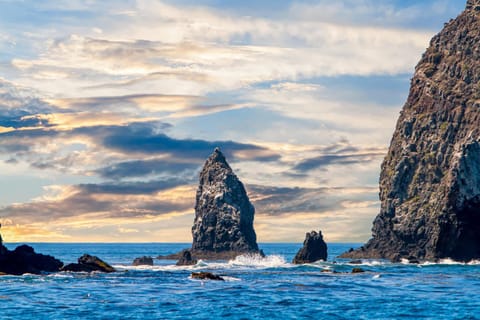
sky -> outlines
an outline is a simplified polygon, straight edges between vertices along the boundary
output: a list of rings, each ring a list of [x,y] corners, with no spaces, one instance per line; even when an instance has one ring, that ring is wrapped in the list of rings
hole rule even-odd
[[[414,68],[433,35],[463,10],[465,2],[457,0],[336,0],[278,1],[231,0],[175,1],[133,0],[116,1],[68,0],[0,0],[0,200],[0,219],[5,242],[190,242],[198,174],[206,158],[219,146],[246,189],[256,209],[255,226],[258,242],[301,242],[306,232],[320,229],[329,242],[363,242],[369,239],[372,221],[379,211],[378,176],[401,108],[406,99]]]

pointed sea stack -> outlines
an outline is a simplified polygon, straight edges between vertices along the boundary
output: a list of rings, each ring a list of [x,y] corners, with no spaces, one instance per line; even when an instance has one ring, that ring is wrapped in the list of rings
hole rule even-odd
[[[193,242],[191,252],[194,259],[231,259],[238,255],[246,253],[260,253],[256,241],[256,236],[253,226],[255,210],[249,199],[242,183],[233,172],[219,148],[216,148],[212,155],[208,158],[200,174],[200,181],[196,196],[195,215],[194,224],[192,228]]]
[[[321,260],[327,261],[327,245],[324,241],[321,231],[317,232],[313,231],[309,233],[306,233],[306,237],[304,241],[303,246],[298,252],[291,263],[296,264],[312,263]]]
[[[430,45],[417,66],[411,85],[409,97],[400,115],[388,153],[382,165],[380,180],[381,211],[373,222],[373,238],[360,249],[351,251],[341,256],[347,258],[373,258],[435,260],[448,257],[462,262],[480,258],[480,0],[469,0],[465,11],[445,25],[444,29],[432,39]]]

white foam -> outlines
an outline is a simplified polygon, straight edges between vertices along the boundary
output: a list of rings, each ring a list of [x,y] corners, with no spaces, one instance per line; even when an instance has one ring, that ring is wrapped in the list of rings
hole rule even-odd
[[[222,278],[226,281],[230,282],[234,282],[241,281],[241,279],[229,276],[222,276]]]
[[[238,266],[244,267],[267,268],[285,267],[289,265],[286,262],[284,257],[280,255],[271,255],[263,257],[257,254],[254,255],[250,254],[242,255],[238,256],[233,260],[228,261],[228,265],[234,267],[240,267]]]
[[[391,265],[392,263],[388,261],[384,260],[362,260],[361,263],[346,263],[346,265],[352,265],[373,266],[378,266]],[[402,262],[403,264],[403,261]]]
[[[207,269],[263,269],[281,267],[291,267],[292,265],[286,262],[284,257],[279,255],[272,255],[264,257],[257,255],[250,255],[244,255],[238,256],[234,259],[226,262],[210,262],[202,260],[199,260],[196,265],[184,266],[177,266],[174,264],[162,265],[146,266],[114,265],[113,267],[121,271],[143,271],[147,270],[152,271],[177,271],[186,270],[191,271]]]
[[[442,265],[462,265],[475,266],[480,265],[480,260],[473,260],[469,262],[466,263],[464,262],[455,261],[449,258],[445,259],[442,259],[437,262],[428,262],[428,261],[421,264],[423,266]]]

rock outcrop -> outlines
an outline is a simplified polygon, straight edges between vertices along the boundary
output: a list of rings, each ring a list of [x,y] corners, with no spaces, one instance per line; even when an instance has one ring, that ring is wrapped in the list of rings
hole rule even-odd
[[[381,211],[373,222],[373,238],[360,249],[346,253],[342,257],[355,258],[371,258],[435,260],[443,258],[451,258],[462,262],[480,258],[480,0],[469,0],[465,11],[445,25],[444,29],[432,39],[430,45],[417,66],[411,85],[410,94],[398,120],[388,153],[382,165],[380,180]]]
[[[134,266],[141,266],[143,265],[152,266],[154,265],[153,258],[148,256],[145,256],[141,257],[135,258],[132,264]]]
[[[15,275],[20,275],[29,273],[32,274],[40,274],[45,273],[58,272],[63,265],[63,263],[51,256],[36,253],[32,247],[25,245],[18,246],[15,250],[11,251],[2,246],[2,252],[0,255],[0,273]]]
[[[85,254],[78,259],[78,263],[72,263],[65,266],[60,271],[81,272],[100,272],[109,273],[117,271],[111,266],[107,263],[101,260],[100,258],[86,254]]]
[[[179,259],[176,264],[178,266],[184,266],[193,265],[197,264],[197,260],[193,258],[190,250],[183,250]]]
[[[27,245],[21,245],[12,251],[8,250],[3,244],[3,240],[0,234],[0,274],[20,275],[29,273],[32,274],[38,274],[56,272],[63,266],[63,262],[51,256],[36,253],[33,248]]]
[[[209,272],[195,272],[191,273],[191,279],[205,280],[224,281],[226,280],[222,277]]]
[[[195,215],[194,224],[192,228],[193,241],[191,252],[194,259],[229,259],[244,253],[260,253],[256,240],[256,236],[253,226],[255,210],[249,199],[242,183],[233,172],[221,151],[217,148],[207,160],[200,174],[200,181],[196,196]]]
[[[303,243],[303,247],[298,251],[292,262],[294,264],[299,264],[310,263],[321,260],[327,261],[327,246],[323,239],[321,231],[317,232],[313,231],[309,233],[306,233],[306,237]]]

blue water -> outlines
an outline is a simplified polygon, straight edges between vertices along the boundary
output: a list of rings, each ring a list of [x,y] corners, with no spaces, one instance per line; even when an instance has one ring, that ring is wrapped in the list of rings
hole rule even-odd
[[[382,261],[365,262],[360,267],[368,271],[362,274],[332,273],[322,273],[323,268],[348,273],[354,266],[335,257],[350,248],[353,244],[329,244],[329,262],[298,266],[289,264],[300,244],[260,244],[267,256],[263,259],[259,258],[240,257],[233,261],[203,263],[190,267],[175,267],[173,261],[155,261],[155,267],[134,267],[130,265],[135,257],[146,255],[157,256],[176,252],[189,246],[185,244],[153,244],[31,244],[37,252],[53,255],[65,262],[73,262],[84,253],[96,255],[115,266],[119,271],[112,274],[84,274],[62,273],[40,276],[32,275],[0,277],[0,319],[260,319],[480,319],[480,264],[458,264],[448,261],[438,264],[411,265],[390,263]],[[189,278],[191,271],[209,271],[226,276],[227,282],[193,280]],[[11,250],[15,244],[6,245]]]

